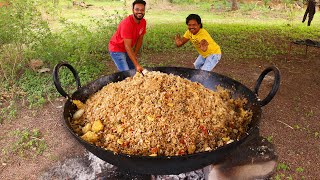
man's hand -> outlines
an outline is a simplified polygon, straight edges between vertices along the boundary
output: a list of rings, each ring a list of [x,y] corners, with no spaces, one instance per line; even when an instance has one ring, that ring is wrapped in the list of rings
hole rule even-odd
[[[207,51],[209,43],[208,45],[208,42],[204,39],[202,39],[199,44],[199,48],[203,51],[205,51],[203,52]]]
[[[143,67],[142,68],[139,64],[135,66],[137,72],[141,72],[140,73],[144,70]]]
[[[175,37],[175,43],[177,47],[179,47],[183,44],[182,41],[180,34],[176,34]]]

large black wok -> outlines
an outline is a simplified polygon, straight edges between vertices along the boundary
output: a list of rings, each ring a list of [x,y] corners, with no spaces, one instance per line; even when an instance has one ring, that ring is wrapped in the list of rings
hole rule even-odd
[[[222,160],[244,142],[257,135],[259,131],[259,125],[261,114],[261,108],[270,102],[278,90],[280,82],[280,74],[278,69],[273,66],[266,68],[261,74],[256,83],[254,90],[252,91],[240,83],[228,77],[212,72],[179,67],[160,67],[146,68],[151,71],[159,71],[164,73],[177,75],[202,84],[209,89],[215,90],[217,85],[219,85],[232,91],[232,96],[246,98],[248,99],[248,104],[245,108],[252,110],[253,114],[253,118],[246,133],[239,140],[226,145],[210,152],[204,152],[188,155],[166,157],[164,156],[151,157],[147,156],[137,156],[122,154],[115,154],[111,151],[93,145],[81,139],[71,128],[69,120],[78,108],[71,102],[71,99],[76,99],[84,102],[93,94],[109,83],[114,82],[121,81],[126,78],[135,75],[136,71],[132,70],[116,73],[104,76],[90,83],[85,86],[81,87],[80,80],[76,71],[69,63],[60,63],[55,66],[53,74],[54,83],[59,93],[68,99],[65,104],[63,116],[67,127],[73,136],[89,151],[101,159],[122,169],[137,173],[146,174],[162,175],[167,174],[176,174],[196,170],[204,167],[208,165],[216,163]],[[70,97],[62,88],[58,77],[59,69],[63,66],[65,66],[71,70],[75,78],[78,89]],[[267,96],[262,100],[259,100],[257,96],[261,83],[267,73],[274,71],[274,82],[271,90]]]

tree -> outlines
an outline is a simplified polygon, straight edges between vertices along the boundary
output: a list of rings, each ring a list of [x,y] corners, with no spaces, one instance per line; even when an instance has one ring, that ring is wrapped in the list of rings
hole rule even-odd
[[[57,7],[59,3],[59,0],[53,0],[54,6],[55,7]]]
[[[232,4],[231,10],[234,11],[238,10],[239,8],[237,1],[238,0],[231,0]]]

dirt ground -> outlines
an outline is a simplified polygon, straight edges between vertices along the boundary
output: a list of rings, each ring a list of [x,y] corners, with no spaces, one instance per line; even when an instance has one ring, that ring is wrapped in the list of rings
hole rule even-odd
[[[273,177],[281,177],[281,179],[286,179],[291,176],[294,179],[318,179],[320,176],[320,125],[319,121],[320,117],[320,100],[319,96],[320,90],[320,48],[309,48],[307,57],[304,53],[304,47],[297,46],[292,49],[299,54],[288,58],[288,56],[276,57],[270,61],[266,61],[259,59],[245,59],[235,61],[224,56],[213,71],[232,78],[240,82],[251,89],[253,89],[255,83],[261,72],[267,67],[274,64],[281,71],[281,83],[280,88],[276,95],[271,102],[262,108],[263,111],[261,120],[260,131],[261,135],[269,139],[275,145],[278,156],[278,162],[283,164],[289,169],[283,168],[276,171]],[[18,155],[6,155],[6,158],[1,157],[0,172],[0,179],[8,180],[33,179],[39,179],[47,169],[68,158],[82,156],[84,152],[84,148],[73,138],[64,125],[64,121],[62,118],[63,106],[66,100],[62,97],[46,104],[43,108],[31,110],[23,106],[19,111],[18,117],[10,122],[5,122],[0,125],[0,145],[3,156],[3,151],[13,140],[9,135],[14,129],[31,128],[29,129],[38,128],[43,134],[48,146],[43,155],[34,157],[22,157]],[[192,63],[197,55],[193,52],[180,52],[178,53],[163,53],[146,55],[146,59],[150,59],[150,63],[156,64],[161,63],[161,66],[170,66],[193,67]],[[263,100],[263,95],[267,93],[270,88],[270,84],[264,82],[258,96]],[[108,73],[115,71],[113,63],[111,62],[107,65],[114,68]]]

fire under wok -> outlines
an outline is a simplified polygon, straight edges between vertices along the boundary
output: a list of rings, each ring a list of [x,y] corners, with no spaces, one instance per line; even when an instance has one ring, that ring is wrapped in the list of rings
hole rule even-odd
[[[156,175],[175,174],[196,170],[204,167],[208,165],[217,163],[221,161],[236,149],[240,145],[259,134],[259,126],[262,110],[261,108],[269,103],[275,95],[280,85],[280,73],[276,66],[272,66],[268,67],[262,72],[257,80],[253,92],[248,88],[239,82],[223,75],[217,73],[194,69],[179,67],[154,67],[146,68],[150,71],[158,71],[169,74],[173,74],[202,84],[207,88],[215,91],[217,86],[230,90],[233,98],[246,98],[248,101],[245,108],[252,111],[253,114],[252,119],[245,134],[237,141],[227,144],[212,151],[191,154],[178,156],[145,156],[116,153],[97,146],[85,141],[79,136],[75,132],[71,127],[70,120],[77,109],[76,105],[72,103],[72,100],[79,100],[85,103],[88,98],[108,84],[114,82],[121,81],[128,77],[132,77],[136,74],[135,70],[125,71],[103,76],[91,82],[84,86],[81,86],[80,80],[77,72],[69,63],[63,62],[58,64],[54,67],[53,76],[54,83],[58,92],[63,96],[67,98],[64,108],[63,117],[66,126],[72,135],[89,151],[101,159],[126,171],[143,174],[152,174]],[[65,92],[61,85],[59,77],[59,69],[66,66],[72,73],[75,79],[77,86],[77,90],[71,96]],[[262,101],[258,97],[258,93],[262,82],[264,78],[269,72],[273,72],[274,78],[272,88],[266,97]]]

